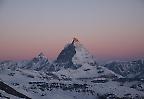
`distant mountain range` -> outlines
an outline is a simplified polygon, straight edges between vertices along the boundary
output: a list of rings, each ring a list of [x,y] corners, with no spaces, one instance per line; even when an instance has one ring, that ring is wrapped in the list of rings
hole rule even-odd
[[[55,61],[49,62],[48,58],[42,53],[37,56],[31,60],[15,62],[16,61],[0,61],[0,98],[5,99],[17,99],[21,98],[30,99],[83,99],[144,99],[144,60],[143,59],[127,62],[114,62],[108,63],[102,66],[97,63],[96,60],[85,47],[81,44],[77,38],[74,38],[71,43],[67,44],[64,48],[60,53]]]
[[[119,74],[125,77],[132,78],[144,78],[144,60],[142,59],[138,59],[140,60],[127,61],[119,62],[121,61],[117,62],[119,61],[114,61],[110,63],[104,65],[104,67],[106,67],[111,70],[118,74]]]

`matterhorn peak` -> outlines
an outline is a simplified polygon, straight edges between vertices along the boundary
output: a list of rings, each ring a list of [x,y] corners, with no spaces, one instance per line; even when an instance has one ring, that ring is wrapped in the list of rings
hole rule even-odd
[[[72,44],[77,43],[80,41],[78,39],[74,37],[72,43]]]
[[[79,38],[74,37],[72,43],[70,44],[77,48],[82,48],[83,46],[78,39]]]
[[[84,64],[89,64],[95,66],[96,64],[95,59],[93,57],[85,47],[80,43],[78,39],[74,37],[72,41],[72,43],[66,45],[63,50],[62,50],[58,56],[56,61],[54,62],[58,65],[57,66],[61,67],[68,68],[76,69],[80,67]]]

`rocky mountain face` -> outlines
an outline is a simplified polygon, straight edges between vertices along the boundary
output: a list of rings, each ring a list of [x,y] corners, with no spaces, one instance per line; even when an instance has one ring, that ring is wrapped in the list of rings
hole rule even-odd
[[[118,74],[119,74],[125,77],[132,78],[144,78],[144,60],[142,59],[138,59],[140,60],[136,60],[124,62],[112,62],[104,65],[104,67],[106,67],[111,70]]]
[[[31,60],[18,62],[10,61],[0,61],[0,99],[17,99],[21,98],[30,99],[144,99],[144,82],[143,78],[137,79],[126,78],[131,76],[131,74],[136,75],[135,78],[142,76],[143,72],[143,61],[141,60],[124,63],[113,63],[107,64],[103,66],[98,65],[95,59],[83,45],[79,41],[77,38],[74,38],[72,42],[66,45],[60,53],[55,61],[51,63],[49,62],[47,57],[42,53],[37,56]]]
[[[57,67],[58,65],[59,69],[63,67],[64,68],[66,69],[67,68],[77,69],[77,66],[73,64],[72,59],[76,53],[75,47],[76,48],[74,45],[74,43],[70,43],[72,44],[68,44],[61,52],[57,58],[57,60],[55,62]]]
[[[78,40],[79,39],[74,38],[72,42],[72,43],[66,45],[65,47],[61,52],[57,58],[57,59],[54,63],[55,67],[57,67],[56,71],[57,70],[61,70],[59,69],[64,68],[66,69],[69,68],[73,69],[77,69],[83,65],[83,64],[87,63],[94,66],[96,65],[96,62],[92,55],[90,55],[90,54],[83,46]]]
[[[21,67],[21,68],[34,70],[39,71],[47,71],[49,67],[50,64],[47,57],[42,53],[40,53],[40,54],[27,63],[26,62],[25,66]]]

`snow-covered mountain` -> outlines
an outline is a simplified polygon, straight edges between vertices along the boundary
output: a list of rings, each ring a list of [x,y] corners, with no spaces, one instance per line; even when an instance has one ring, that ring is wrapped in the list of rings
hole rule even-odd
[[[119,74],[125,77],[132,78],[144,78],[144,60],[142,59],[138,59],[140,60],[126,61],[117,61],[106,64],[104,66],[118,74]]]
[[[19,68],[24,69],[34,70],[39,71],[43,71],[43,72],[48,70],[49,69],[51,64],[49,62],[47,57],[41,52],[40,54],[39,54],[31,60],[19,61],[9,61],[11,60],[6,61],[2,61],[1,60],[0,65],[1,70],[3,68],[4,69],[8,69],[15,70]]]
[[[78,39],[74,38],[72,42],[72,43],[66,45],[57,58],[53,65],[54,66],[56,71],[55,74],[62,75],[64,75],[70,78],[85,79],[92,79],[101,77],[106,78],[111,78],[111,79],[116,77],[120,77],[122,76],[118,75],[104,67],[100,66],[97,64],[95,59],[85,47],[80,43]]]
[[[38,71],[47,71],[50,65],[50,64],[47,57],[41,52],[38,56],[35,57],[30,61],[25,64],[26,65],[20,68],[35,70]]]
[[[123,76],[118,74],[103,66],[98,65],[95,59],[84,46],[80,43],[78,39],[74,38],[72,42],[71,43],[66,45],[59,55],[55,61],[51,63],[49,62],[47,57],[42,53],[41,53],[37,56],[31,60],[25,61],[16,62],[14,61],[1,61],[0,64],[0,98],[3,99],[17,99],[21,98],[30,99],[82,99],[144,99],[144,88],[143,79],[138,80],[128,81]],[[1,87],[4,86],[6,87]]]
[[[84,65],[82,64],[88,64],[92,66],[96,66],[96,64],[97,66],[96,61],[93,56],[89,53],[87,49],[85,48],[84,47],[78,40],[79,39],[74,38],[72,42],[72,43],[66,45],[57,58],[57,59],[54,63],[55,67],[56,65],[56,70],[60,70],[62,68],[68,69],[66,68],[76,69],[82,66]]]

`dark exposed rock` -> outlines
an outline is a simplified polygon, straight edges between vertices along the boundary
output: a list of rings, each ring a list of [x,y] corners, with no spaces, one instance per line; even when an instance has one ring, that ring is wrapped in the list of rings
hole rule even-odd
[[[65,68],[73,68],[74,69],[75,68],[73,63],[72,60],[73,56],[76,54],[75,47],[73,44],[69,44],[66,48],[63,49],[57,58],[56,63],[60,66],[64,67]]]
[[[93,95],[95,92],[94,91],[89,89],[87,84],[75,84],[77,83],[70,84],[56,83],[52,83],[38,82],[30,82],[28,83],[32,85],[32,86],[31,90],[33,88],[37,88],[41,90],[41,91],[48,90],[50,91],[54,89],[60,89],[64,91],[68,91],[69,89],[69,91],[82,92],[89,93]]]
[[[144,60],[140,59],[142,60],[137,60],[126,62],[112,62],[104,65],[104,66],[118,74],[119,74],[125,77],[129,77],[129,75],[133,75],[134,78],[144,78]]]
[[[9,94],[22,98],[28,99],[32,99],[27,96],[17,91],[11,87],[1,81],[0,82],[0,90],[2,90]]]

